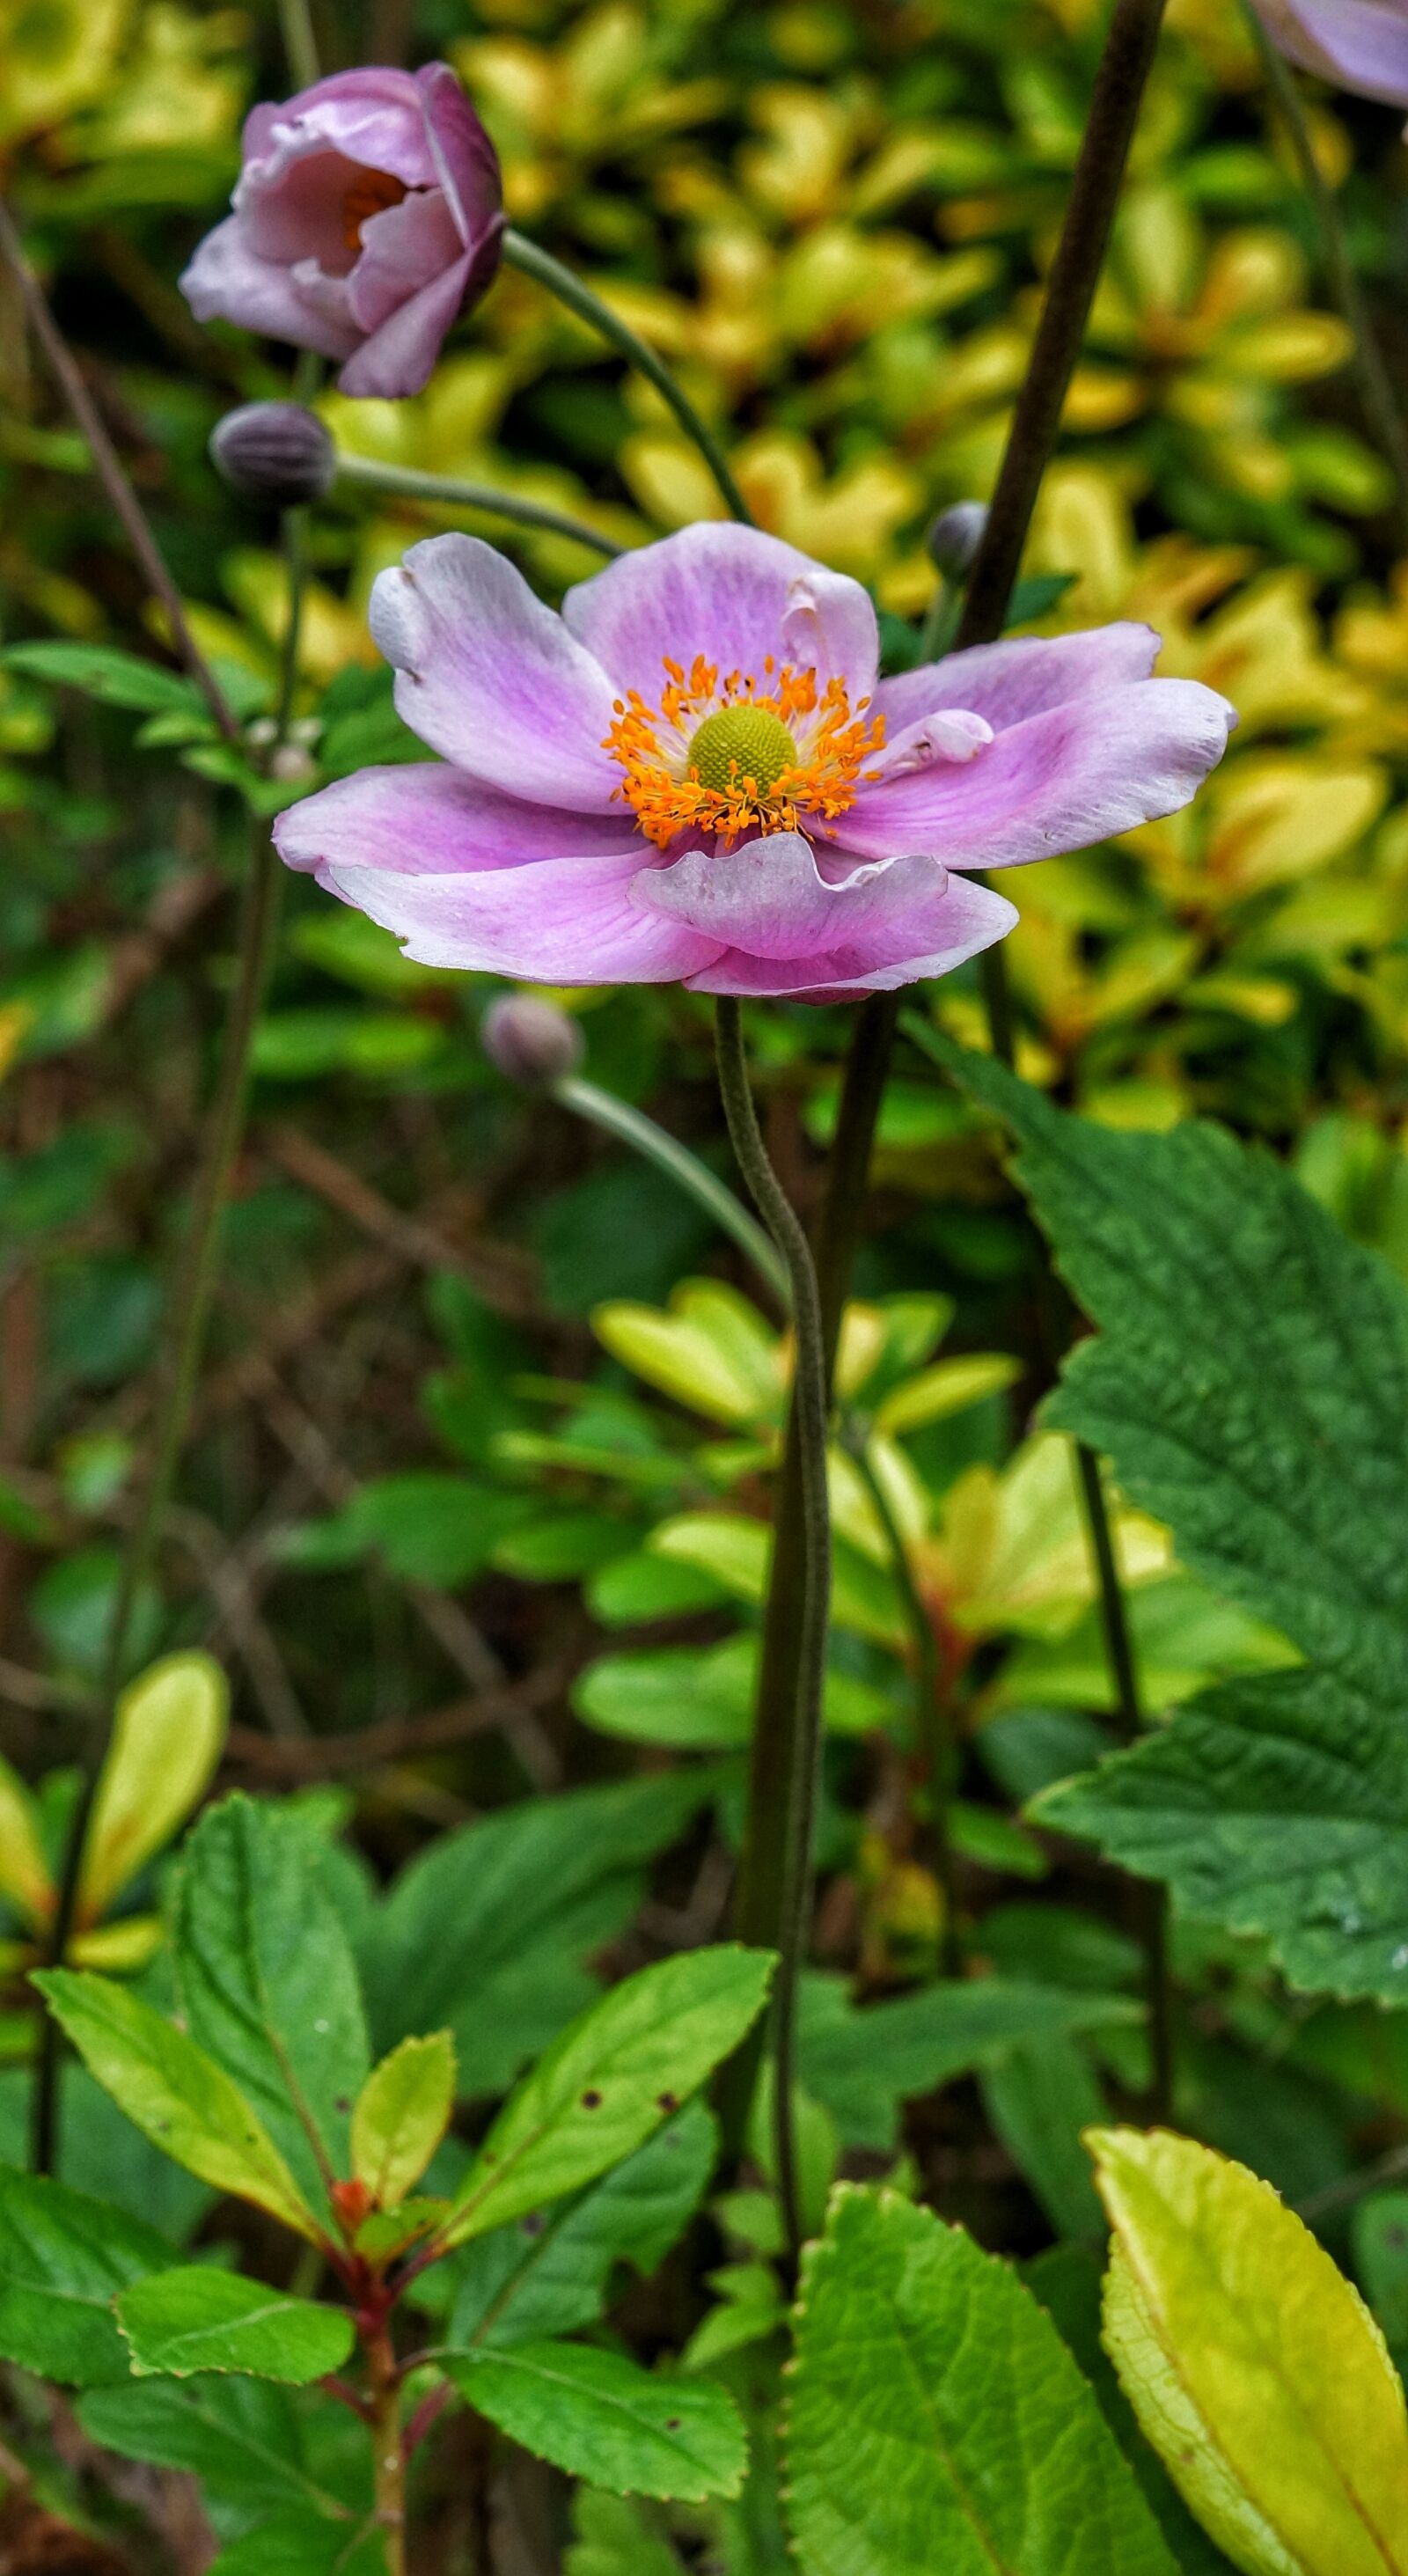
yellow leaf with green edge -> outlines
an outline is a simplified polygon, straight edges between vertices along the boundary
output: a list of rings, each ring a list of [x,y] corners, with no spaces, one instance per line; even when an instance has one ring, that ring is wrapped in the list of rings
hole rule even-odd
[[[593,1328],[605,1348],[638,1376],[692,1410],[717,1420],[751,1427],[770,1424],[780,1417],[784,1386],[781,1342],[746,1298],[719,1282],[685,1281],[674,1292],[667,1310],[625,1300],[599,1305],[592,1316]]]
[[[1115,2240],[1105,2294],[1104,2339],[1140,2424],[1197,2519],[1245,2576],[1405,2576],[1408,2571],[1408,2424],[1403,2391],[1370,2311],[1315,2238],[1268,2184],[1211,2149],[1169,2133],[1118,2129],[1086,2133]]]
[[[352,2111],[350,2139],[353,2171],[379,2209],[394,2209],[423,2174],[446,2133],[454,2101],[456,2059],[451,2033],[445,2030],[428,2036],[407,2038],[371,2070]]]
[[[89,1925],[99,1919],[120,1891],[171,1838],[197,1804],[217,1766],[224,1743],[228,1708],[228,1686],[219,1664],[201,1652],[180,1652],[160,1659],[130,1683],[119,1699],[112,1741],[101,1777],[88,1839],[79,1903],[80,1919]]]
[[[164,1938],[161,1918],[149,1914],[122,1918],[76,1934],[66,1953],[72,1964],[112,1973],[137,1970],[153,1956]]]
[[[53,1883],[40,1836],[37,1806],[25,1783],[6,1761],[0,1756],[0,1892],[12,1900],[30,1922],[42,1923],[52,1910],[54,1896]]]

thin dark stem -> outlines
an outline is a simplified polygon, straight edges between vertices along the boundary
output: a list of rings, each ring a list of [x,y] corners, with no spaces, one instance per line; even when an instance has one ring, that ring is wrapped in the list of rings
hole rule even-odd
[[[775,1710],[794,1704],[804,1646],[803,1602],[807,1542],[800,1419],[795,1399],[789,1414],[775,1502],[772,1570],[764,1615],[744,1825],[733,1911],[734,1928],[740,1940],[775,1947],[782,1910],[782,1860],[793,1801],[793,1738],[772,1721]],[[837,1342],[863,1217],[871,1149],[893,1046],[898,996],[876,995],[857,1014],[843,1084],[817,1235],[816,1254],[828,1399]],[[763,2056],[765,2034],[756,2026],[720,2082],[720,2106],[729,2143],[737,2150]]]
[[[350,454],[338,454],[335,485],[433,504],[458,506],[495,515],[520,525],[563,536],[610,559],[629,551],[591,526],[551,507],[493,487],[405,467],[391,466]]]
[[[1320,166],[1297,78],[1267,34],[1253,8],[1246,11],[1258,45],[1270,94],[1289,134],[1304,187],[1319,229],[1325,282],[1351,335],[1353,369],[1366,420],[1394,477],[1398,543],[1408,550],[1408,431],[1362,287],[1357,276],[1336,197]]]
[[[942,1963],[945,1974],[955,1974],[959,1965],[956,1885],[949,1810],[958,1785],[961,1749],[943,1676],[933,1623],[916,1581],[910,1552],[883,1481],[872,1462],[863,1436],[848,1444],[885,1538],[910,1637],[913,1665],[915,1735],[929,1797],[929,1859],[943,1900]]]
[[[736,484],[719,443],[669,369],[629,325],[570,270],[511,226],[503,233],[503,258],[544,286],[581,319],[611,342],[655,387],[706,462],[731,516],[747,525],[753,518]]]
[[[95,470],[152,591],[164,609],[175,648],[190,677],[202,691],[218,729],[232,746],[244,747],[240,727],[215,676],[192,635],[178,589],[157,547],[144,513],[72,354],[59,330],[7,206],[0,199],[0,252],[17,280],[31,326],[72,415],[89,448]]]
[[[103,1677],[84,1754],[82,1787],[67,1833],[55,1913],[45,1949],[45,1965],[64,1963],[78,1914],[87,1837],[123,1680],[133,1615],[150,1573],[185,1440],[218,1266],[220,1219],[242,1136],[252,1043],[273,948],[281,877],[266,825],[256,827],[239,942],[239,968],[225,1027],[217,1085],[171,1304],[166,1379],[161,1394],[141,1503],[124,1551],[109,1628]],[[48,2014],[41,2026],[33,2115],[32,2165],[42,2174],[54,2171],[58,2139],[59,2026]]]
[[[827,1474],[829,1390],[821,1293],[807,1235],[769,1161],[749,1084],[739,1002],[726,996],[716,1003],[718,1073],[725,1116],[739,1169],[786,1265],[791,1285],[796,1351],[792,1415],[797,1427],[804,1532],[799,1652],[792,1690],[760,1713],[761,1724],[786,1741],[790,1797],[784,1827],[772,1939],[780,1954],[773,2008],[775,2144],[779,2187],[789,2251],[795,2265],[801,2249],[802,2229],[793,2109],[798,1989],[810,1922],[814,1835],[823,1741],[823,1710],[830,1589],[830,1540]]]

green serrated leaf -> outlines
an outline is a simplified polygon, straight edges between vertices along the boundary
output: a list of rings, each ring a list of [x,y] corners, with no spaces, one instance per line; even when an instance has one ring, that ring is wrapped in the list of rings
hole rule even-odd
[[[453,2358],[446,2368],[466,2402],[529,2450],[568,2473],[616,2492],[694,2501],[738,2494],[747,2464],[747,2439],[742,2421],[726,2392],[715,2384],[662,2378],[605,2349],[563,2343],[543,2342]]]
[[[453,2106],[455,2089],[455,2052],[449,2032],[406,2039],[370,2072],[354,2107],[351,2126],[352,2169],[379,2209],[394,2209],[422,2176],[445,2135]]]
[[[92,1972],[55,1969],[36,1973],[32,1979],[93,2075],[139,2129],[176,2162],[216,2188],[250,2200],[314,2242],[320,2232],[288,2168],[258,2116],[224,2070],[189,2037],[132,1992]]]
[[[184,1846],[175,1910],[174,1943],[178,1991],[190,2035],[235,2077],[315,2208],[323,2205],[323,2161],[346,2173],[351,2109],[369,2070],[369,2052],[355,1963],[321,1869],[321,1855],[299,1815],[234,1795],[206,1812]]]
[[[457,2197],[444,2241],[453,2246],[574,2191],[631,2153],[696,2091],[714,2066],[742,2039],[762,2008],[773,1970],[772,1954],[725,1945],[660,1961],[623,1981],[565,2032],[508,2102],[489,2132]]]
[[[825,2237],[806,2254],[797,2317],[796,2359],[785,2428],[788,2518],[799,2563],[810,2576],[1065,2576],[1178,2576],[1173,2561],[1085,2381],[1049,2319],[1003,2263],[984,2254],[964,2233],[895,2195],[842,2184],[834,2197]]]
[[[933,1043],[961,1081],[1005,1118],[1021,1142],[1017,1167],[1073,1290],[1100,1329],[1076,1350],[1046,1417],[1111,1456],[1125,1492],[1171,1527],[1180,1559],[1302,1649],[1308,1668],[1237,1679],[1203,1694],[1154,1735],[1040,1799],[1041,1821],[1091,1839],[1127,1867],[1166,1881],[1191,1912],[1270,1939],[1289,1979],[1307,1987],[1400,2000],[1408,1993],[1408,1615],[1408,1294],[1383,1262],[1347,1240],[1284,1169],[1214,1127],[1190,1123],[1166,1135],[1124,1134],[1063,1114],[1000,1066]]]
[[[130,2378],[130,2360],[115,2323],[111,2305],[115,2293],[173,2264],[174,2250],[166,2239],[118,2209],[45,2178],[0,2167],[0,2354],[20,2367],[61,2384],[90,2387],[124,2383]]]
[[[308,2383],[342,2367],[354,2342],[353,2321],[345,2311],[277,2292],[229,2272],[197,2265],[174,2268],[137,2282],[115,2299],[117,2319],[137,2376],[160,2375],[182,2378],[205,2372],[232,2373],[296,2385]]]

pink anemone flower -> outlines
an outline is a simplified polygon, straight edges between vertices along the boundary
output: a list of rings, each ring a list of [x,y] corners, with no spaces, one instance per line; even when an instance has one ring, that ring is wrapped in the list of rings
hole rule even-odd
[[[1408,0],[1254,0],[1269,36],[1292,61],[1347,90],[1396,106],[1408,107]]]
[[[706,522],[624,556],[548,610],[504,556],[459,533],[423,540],[373,588],[371,630],[396,671],[396,706],[442,763],[367,768],[285,811],[274,828],[282,858],[396,934],[413,960],[548,984],[680,981],[701,992],[833,1001],[945,974],[1011,929],[1014,907],[969,875],[1080,848],[1185,805],[1224,750],[1234,710],[1200,683],[1150,677],[1160,639],[1129,622],[1053,639],[1005,642],[880,680],[876,615],[865,589],[758,530]]]
[[[400,398],[424,389],[446,335],[463,308],[488,288],[498,265],[504,222],[499,164],[491,142],[449,66],[439,62],[412,74],[393,67],[368,67],[323,79],[284,103],[256,105],[244,125],[242,168],[229,216],[200,243],[179,284],[199,321],[217,317],[342,362],[340,390],[354,397]]]

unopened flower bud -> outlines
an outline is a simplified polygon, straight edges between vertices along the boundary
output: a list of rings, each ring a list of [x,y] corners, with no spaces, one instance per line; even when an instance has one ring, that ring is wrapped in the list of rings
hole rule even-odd
[[[976,500],[953,504],[936,518],[928,532],[927,545],[931,558],[946,581],[956,583],[964,582],[972,569],[985,532],[989,515],[987,505]]]
[[[210,456],[221,476],[240,493],[284,507],[319,499],[329,488],[336,473],[336,451],[330,432],[308,407],[291,401],[268,401],[242,406],[227,414],[217,425],[210,442]]]
[[[483,1047],[494,1067],[511,1082],[530,1090],[550,1087],[578,1070],[584,1051],[580,1030],[569,1014],[550,1002],[529,994],[505,995],[489,1006],[480,1025]]]

